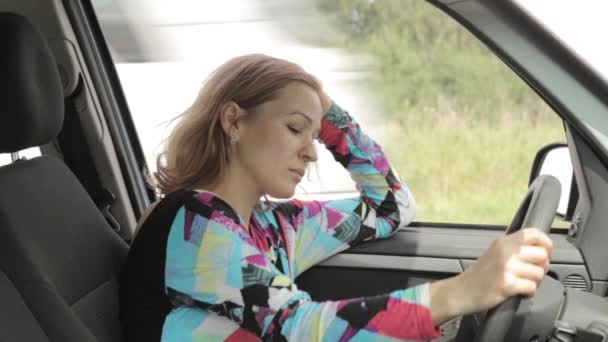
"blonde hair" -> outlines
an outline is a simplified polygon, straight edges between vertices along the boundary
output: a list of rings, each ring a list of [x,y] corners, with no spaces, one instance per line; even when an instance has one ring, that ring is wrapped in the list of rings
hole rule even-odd
[[[253,116],[256,107],[277,97],[277,92],[291,82],[303,82],[318,92],[322,90],[318,80],[297,64],[284,60],[260,54],[252,54],[233,58],[216,69],[205,82],[193,104],[183,113],[167,139],[163,150],[157,159],[156,185],[162,196],[179,189],[193,189],[198,186],[210,186],[216,183],[220,175],[224,173],[229,163],[229,138],[222,129],[219,117],[221,109],[226,102],[233,101]]]

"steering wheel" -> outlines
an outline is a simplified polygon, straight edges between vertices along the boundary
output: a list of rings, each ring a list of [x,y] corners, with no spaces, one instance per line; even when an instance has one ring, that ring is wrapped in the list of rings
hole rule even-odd
[[[548,234],[558,205],[561,193],[561,186],[559,181],[554,176],[548,175],[539,175],[530,186],[528,192],[524,198],[505,234],[510,234],[519,230],[523,227],[536,227]],[[475,342],[497,342],[504,341],[520,304],[521,296],[515,296],[506,300],[492,309],[488,310],[485,320],[481,325],[475,338]]]

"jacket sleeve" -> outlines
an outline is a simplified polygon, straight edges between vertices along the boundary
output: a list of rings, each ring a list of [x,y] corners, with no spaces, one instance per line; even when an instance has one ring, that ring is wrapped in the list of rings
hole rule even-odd
[[[415,214],[416,207],[414,199],[406,184],[402,182],[390,165],[380,146],[363,132],[348,112],[333,103],[329,111],[322,120],[320,140],[333,155],[336,161],[346,168],[355,182],[360,196],[350,198],[326,201],[307,201],[291,200],[280,205],[279,209],[290,208],[286,211],[291,213],[293,225],[296,230],[295,245],[295,272],[296,276],[315,264],[360,242],[384,238],[389,236],[412,221]]]
[[[167,254],[166,279],[167,294],[175,306],[200,309],[229,319],[234,322],[234,334],[246,329],[265,340],[292,341],[373,341],[416,340],[434,338],[440,334],[433,325],[429,308],[428,284],[423,285],[378,296],[336,301],[314,302],[306,292],[297,289],[288,276],[282,274],[246,234],[239,233],[239,227],[231,227],[231,222],[218,222],[198,214],[193,215],[183,208],[177,215],[170,233]],[[197,327],[192,327],[192,331],[201,333],[211,328],[204,321]]]

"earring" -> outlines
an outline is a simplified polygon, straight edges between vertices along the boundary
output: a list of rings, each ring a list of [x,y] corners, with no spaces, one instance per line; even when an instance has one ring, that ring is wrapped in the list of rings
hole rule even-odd
[[[238,137],[236,135],[232,135],[230,138],[230,143],[231,145],[235,145],[238,141]]]

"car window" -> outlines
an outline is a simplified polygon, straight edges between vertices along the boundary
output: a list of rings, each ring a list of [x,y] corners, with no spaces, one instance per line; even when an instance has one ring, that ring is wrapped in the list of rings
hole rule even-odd
[[[227,59],[244,53],[262,53],[295,61],[319,77],[334,100],[351,112],[366,131],[383,146],[392,164],[414,193],[418,209],[416,221],[482,224],[508,224],[526,190],[532,161],[537,150],[549,143],[565,140],[561,119],[533,91],[479,41],[452,19],[427,3],[419,0],[344,0],[274,1],[234,0],[218,2],[193,0],[165,1],[131,1],[119,7],[110,1],[93,0],[98,17],[109,45],[150,170],[154,173],[156,156],[176,117],[192,102],[206,76]],[[356,194],[354,184],[323,147],[318,146],[319,160],[297,190],[297,197],[316,198],[333,198]],[[128,34],[115,34],[120,27],[129,27]]]

